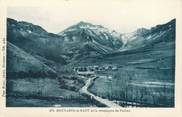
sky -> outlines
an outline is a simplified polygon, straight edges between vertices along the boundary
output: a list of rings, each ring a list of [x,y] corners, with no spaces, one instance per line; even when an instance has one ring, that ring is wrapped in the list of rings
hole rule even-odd
[[[93,0],[92,2],[74,2],[68,1],[58,5],[54,6],[12,6],[8,7],[7,12],[7,17],[12,18],[19,21],[25,21],[30,22],[34,24],[39,25],[49,32],[58,33],[64,30],[64,29],[81,21],[83,21],[98,25],[101,25],[112,30],[116,30],[117,32],[124,33],[132,32],[138,28],[150,28],[158,24],[162,24],[167,22],[175,18],[176,12],[177,12],[175,8],[177,3],[172,0],[157,0],[143,0],[126,0],[114,2],[97,2]]]

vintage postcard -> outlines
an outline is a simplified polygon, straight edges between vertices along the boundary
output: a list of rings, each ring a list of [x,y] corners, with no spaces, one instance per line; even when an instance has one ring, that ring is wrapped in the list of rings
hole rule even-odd
[[[102,0],[98,1],[78,0],[47,1],[39,0],[26,1],[20,0],[6,0],[1,2],[2,10],[0,15],[1,37],[1,77],[0,82],[1,86],[0,111],[0,117],[46,116],[141,116],[178,117],[182,116],[181,99],[182,99],[181,86],[181,76],[182,70],[181,58],[182,11],[182,0],[118,0],[114,1],[110,0],[106,1]]]

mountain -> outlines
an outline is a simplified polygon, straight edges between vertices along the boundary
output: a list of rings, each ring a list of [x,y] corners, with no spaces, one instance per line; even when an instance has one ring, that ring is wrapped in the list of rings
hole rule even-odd
[[[66,60],[62,57],[61,56],[62,51],[60,51],[63,45],[63,40],[61,36],[55,34],[49,33],[45,30],[39,26],[30,23],[19,21],[18,21],[8,18],[7,21],[7,41],[13,44],[22,49],[26,52],[38,58],[39,59],[43,58],[45,61],[47,65],[56,64],[66,64]]]
[[[31,73],[32,75],[38,73],[37,76],[39,75],[43,75],[56,74],[56,71],[51,68],[43,63],[43,62],[37,59],[24,51],[16,46],[9,42],[7,44],[7,67],[8,77],[13,77],[17,76],[22,77],[23,74],[24,76]]]
[[[59,33],[59,35],[63,36],[63,37],[67,44],[68,43],[74,44],[77,45],[78,43],[79,47],[78,45],[79,48],[74,48],[75,52],[76,51],[80,49],[80,47],[82,48],[81,50],[89,49],[90,51],[94,51],[96,55],[97,54],[106,54],[111,53],[118,50],[122,45],[123,43],[120,38],[120,34],[114,31],[110,31],[110,30],[99,25],[95,25],[85,22],[82,21],[70,27]],[[70,46],[69,48],[71,48]]]
[[[99,25],[95,25],[88,23],[84,22],[80,22],[66,29],[58,35],[56,34],[50,33],[45,30],[39,26],[34,24],[22,21],[17,21],[13,19],[8,18],[7,21],[7,30],[8,36],[7,34],[8,42],[9,42],[24,50],[26,52],[30,54],[36,58],[42,61],[47,65],[54,67],[56,66],[65,65],[78,60],[85,58],[100,56],[101,55],[115,52],[122,47],[123,43],[121,39],[120,38],[120,34],[115,31],[110,31],[110,30]]]
[[[155,44],[156,43],[163,42],[174,41],[175,37],[175,19],[172,20],[165,24],[159,25],[156,26],[151,28],[152,29],[146,29],[142,28],[137,30],[134,32],[127,34],[123,35],[123,38],[128,41],[127,42],[122,48],[121,51],[127,50],[134,49],[147,46],[151,46]]]
[[[98,62],[102,63],[107,61],[107,59],[113,58],[113,60],[116,55],[118,59],[114,61],[108,63],[113,63],[119,61],[120,56],[127,53],[134,53],[143,52],[149,50],[155,50],[163,48],[174,47],[175,41],[175,19],[165,24],[155,26],[150,29],[140,28],[133,32],[125,34],[120,34],[115,31],[106,28],[100,25],[94,25],[90,23],[84,22],[82,21],[76,24],[69,27],[58,34],[49,33],[45,30],[39,26],[34,24],[22,21],[18,21],[8,18],[7,21],[7,40],[12,44],[21,49],[38,60],[43,62],[46,65],[54,69],[55,70],[59,70],[63,67],[69,64],[71,65],[80,64],[90,64]]]
[[[174,68],[175,52],[175,19],[172,20],[165,24],[158,25],[149,29],[139,29],[131,33],[126,34],[122,34],[122,39],[124,39],[124,35],[126,39],[127,40],[120,49],[112,53],[110,53],[105,55],[101,55],[98,57],[85,59],[81,59],[83,60],[76,63],[80,65],[85,63],[104,64],[110,64],[121,65],[119,64],[126,65],[132,63],[138,63],[137,61],[144,60],[142,61],[159,61],[159,62],[156,66],[155,62],[151,66],[157,67],[158,65],[165,66],[169,66],[169,68]],[[148,63],[144,64],[147,65],[147,64]]]
[[[140,28],[135,31],[128,33],[122,34],[122,40],[124,41],[124,45],[129,42],[138,38],[140,38],[144,36],[145,34],[149,32],[149,30],[144,28]]]

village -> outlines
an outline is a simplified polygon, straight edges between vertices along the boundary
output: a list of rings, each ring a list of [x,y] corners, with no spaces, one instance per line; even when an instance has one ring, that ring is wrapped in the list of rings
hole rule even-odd
[[[118,67],[113,65],[104,65],[102,66],[94,65],[92,66],[85,66],[73,67],[73,71],[77,73],[78,75],[87,76],[92,76],[96,74],[97,73],[108,71],[117,71],[118,69]]]

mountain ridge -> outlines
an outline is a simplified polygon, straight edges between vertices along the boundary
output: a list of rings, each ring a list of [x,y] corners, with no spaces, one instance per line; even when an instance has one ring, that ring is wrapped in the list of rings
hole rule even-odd
[[[140,28],[131,35],[130,39],[127,43],[123,43],[122,38],[123,34],[119,34],[104,27],[99,25],[95,25],[82,21],[65,29],[60,35],[48,32],[39,26],[35,25],[31,23],[23,22],[19,22],[15,20],[11,19],[7,19],[7,34],[8,42],[12,43],[26,52],[31,54],[33,56],[42,61],[47,65],[48,65],[57,69],[54,64],[58,64],[57,66],[70,64],[71,62],[75,63],[75,61],[79,61],[84,59],[95,58],[104,56],[105,57],[116,54],[121,54],[128,51],[138,50],[143,51],[139,48],[147,48],[158,43],[169,40],[169,41],[173,41],[175,28],[175,19],[174,19],[167,23],[162,25],[158,25],[150,29]],[[31,29],[32,33],[28,32],[29,29]],[[20,29],[26,29],[23,31]],[[42,31],[41,33],[38,31]]]

